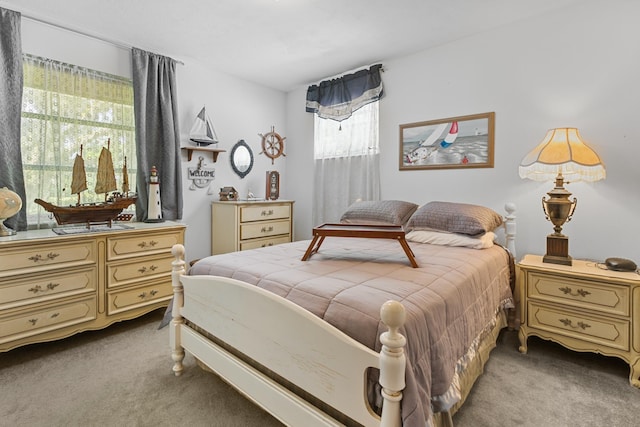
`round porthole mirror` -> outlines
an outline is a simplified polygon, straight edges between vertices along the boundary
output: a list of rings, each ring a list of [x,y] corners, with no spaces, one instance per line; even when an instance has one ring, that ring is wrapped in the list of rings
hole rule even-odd
[[[231,163],[232,168],[236,174],[243,178],[250,172],[253,166],[253,154],[250,148],[244,140],[240,140],[233,146],[230,157]]]

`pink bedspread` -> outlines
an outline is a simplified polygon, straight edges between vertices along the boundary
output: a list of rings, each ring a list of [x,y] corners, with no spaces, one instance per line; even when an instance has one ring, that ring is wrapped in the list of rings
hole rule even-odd
[[[420,268],[412,268],[399,243],[392,240],[349,238],[326,238],[320,250],[307,261],[300,261],[310,241],[302,241],[265,248],[208,257],[197,262],[189,271],[189,275],[214,275],[230,277],[264,288],[294,302],[327,321],[361,343],[375,350],[380,351],[379,335],[386,329],[379,319],[380,306],[386,301],[392,299],[402,302],[407,310],[407,321],[403,332],[407,338],[407,382],[402,405],[403,424],[425,426],[438,396],[449,395],[456,364],[466,353],[472,343],[495,317],[496,311],[512,304],[511,280],[512,260],[506,250],[498,246],[482,250],[439,246],[409,242]]]

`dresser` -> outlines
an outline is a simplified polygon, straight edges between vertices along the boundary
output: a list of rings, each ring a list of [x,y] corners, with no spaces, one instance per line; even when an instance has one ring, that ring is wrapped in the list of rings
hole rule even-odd
[[[276,245],[293,241],[293,201],[287,200],[277,200],[275,201],[216,201],[212,203],[212,222],[211,251],[213,255]]]
[[[58,235],[49,229],[20,232],[13,236],[0,237],[0,352],[31,343],[60,339],[85,330],[100,329],[118,321],[134,318],[168,304],[172,296],[171,279],[172,245],[184,242],[185,226],[174,222],[158,223],[127,223],[128,229],[90,232],[78,234]]]
[[[594,352],[623,359],[630,365],[630,384],[640,388],[640,275],[634,272],[617,272],[600,268],[596,262],[573,260],[573,266],[543,263],[541,256],[527,255],[517,265],[517,287],[522,321],[519,332],[520,352],[527,353],[527,338],[532,335],[556,342],[572,350]]]

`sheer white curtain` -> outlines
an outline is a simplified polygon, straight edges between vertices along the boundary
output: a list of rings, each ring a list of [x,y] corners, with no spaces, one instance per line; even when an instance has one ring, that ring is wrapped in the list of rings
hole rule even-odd
[[[71,182],[74,158],[82,149],[86,167],[88,190],[81,194],[81,203],[104,201],[104,194],[95,194],[94,190],[97,165],[100,150],[109,142],[116,169],[122,167],[126,156],[130,183],[135,182],[136,162],[135,130],[132,80],[40,57],[23,54],[24,84],[22,103],[21,147],[27,199],[27,214],[30,227],[50,226],[55,224],[50,215],[33,202],[36,197],[57,205],[71,205],[77,203],[77,196],[71,194]],[[121,176],[117,174],[118,187],[122,187]]]
[[[379,130],[378,121],[379,101],[374,101],[358,109],[347,119],[340,122],[315,115],[314,146],[315,169],[314,174],[314,202],[312,218],[314,224],[338,222],[342,214],[348,206],[357,200],[378,200],[380,196]]]

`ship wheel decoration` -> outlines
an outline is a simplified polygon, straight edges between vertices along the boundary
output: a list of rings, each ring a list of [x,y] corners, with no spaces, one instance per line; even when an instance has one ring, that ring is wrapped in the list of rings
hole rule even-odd
[[[274,164],[274,160],[282,155],[283,156],[287,156],[284,152],[284,140],[287,138],[281,136],[275,131],[272,125],[271,131],[265,134],[259,134],[262,139],[262,150],[259,154],[264,154],[272,160],[272,164]]]

